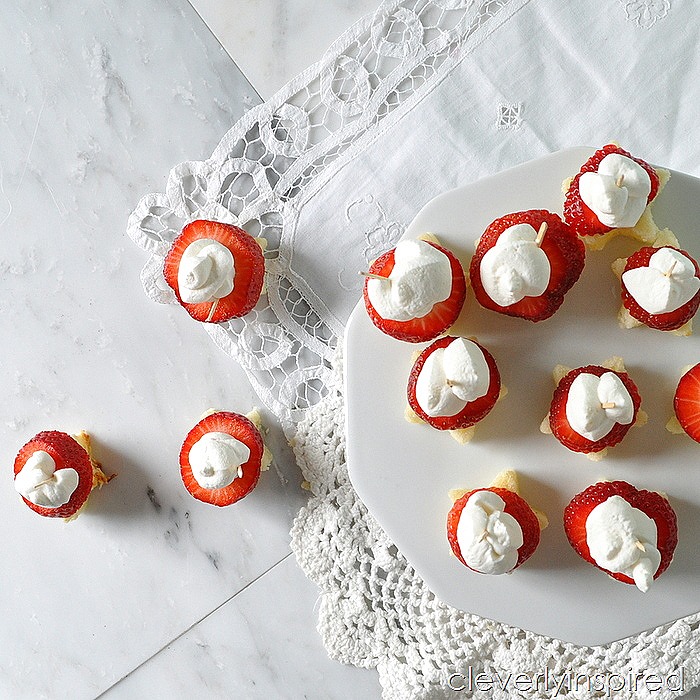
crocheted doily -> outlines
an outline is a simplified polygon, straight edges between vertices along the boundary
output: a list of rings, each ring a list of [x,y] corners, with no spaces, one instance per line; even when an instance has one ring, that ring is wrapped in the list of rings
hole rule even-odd
[[[293,524],[292,545],[302,568],[323,589],[319,626],[330,655],[353,665],[378,667],[385,698],[452,697],[470,671],[500,674],[488,690],[472,689],[476,697],[554,697],[541,684],[529,693],[509,684],[506,673],[540,673],[549,668],[551,684],[559,683],[559,697],[604,697],[614,686],[602,685],[601,690],[565,682],[567,671],[585,675],[644,672],[669,675],[683,668],[685,690],[700,682],[700,614],[596,650],[579,648],[462,613],[438,601],[365,509],[349,483],[344,461],[343,402],[340,362],[336,354],[349,309],[361,295],[356,264],[370,260],[394,244],[421,202],[475,174],[468,147],[461,153],[460,168],[432,168],[430,177],[410,177],[405,161],[394,166],[407,177],[392,206],[386,205],[379,191],[335,185],[356,156],[367,153],[372,141],[405,124],[405,116],[435,93],[452,71],[488,45],[487,38],[527,6],[545,12],[537,0],[386,0],[375,13],[354,25],[331,46],[325,57],[287,85],[269,101],[250,110],[221,140],[209,160],[184,162],[172,169],[164,192],[143,196],[128,220],[128,235],[151,256],[140,275],[147,295],[159,303],[178,303],[163,277],[163,260],[172,242],[187,222],[203,217],[233,223],[266,240],[266,294],[250,315],[221,324],[200,324],[218,345],[243,367],[262,401],[278,416],[292,442],[313,496]],[[488,80],[473,87],[491,96],[489,119],[468,115],[465,122],[481,134],[472,152],[490,156],[489,165],[510,164],[540,154],[541,130],[526,134],[518,153],[503,144],[526,123],[529,107]],[[671,0],[611,0],[605,14],[642,32],[664,26]],[[629,681],[614,697],[645,697],[645,685],[632,692]],[[679,694],[666,688],[647,697],[668,698]],[[375,175],[374,163],[360,179],[360,186]],[[558,11],[569,3],[549,3],[546,10]],[[459,90],[471,88],[473,81],[457,84]],[[319,202],[329,191],[333,204]],[[635,46],[647,38],[633,34]],[[498,162],[492,154],[510,152]],[[316,214],[302,221],[309,208]],[[432,165],[424,159],[417,170]],[[441,147],[456,149],[451,140]]]

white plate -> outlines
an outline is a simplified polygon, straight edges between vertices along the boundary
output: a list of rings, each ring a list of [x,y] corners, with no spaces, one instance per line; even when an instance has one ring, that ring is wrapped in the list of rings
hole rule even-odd
[[[695,544],[700,538],[700,446],[685,436],[670,435],[665,429],[681,367],[700,361],[700,336],[680,337],[646,328],[623,330],[618,326],[619,282],[610,269],[611,260],[631,254],[640,244],[618,237],[601,252],[588,252],[584,273],[553,318],[537,324],[484,310],[470,294],[457,326],[463,335],[475,335],[494,355],[509,393],[480,424],[473,442],[460,446],[448,434],[404,421],[406,383],[415,346],[394,340],[373,327],[361,301],[351,315],[346,334],[347,455],[350,478],[362,501],[435,594],[444,602],[468,612],[545,635],[583,645],[605,644],[700,610],[700,564]],[[667,492],[679,518],[680,541],[673,563],[647,594],[611,579],[579,558],[567,543],[562,524],[562,510],[573,495],[601,478],[626,480],[639,487]],[[486,576],[469,571],[451,555],[445,532],[449,489],[482,487],[505,468],[515,468],[521,475],[523,497],[549,515],[550,523],[534,556],[512,575]],[[557,362],[571,367],[600,363],[615,354],[623,357],[651,419],[645,427],[635,429],[598,464],[567,450],[552,437],[538,431],[554,390],[551,371]],[[559,152],[441,195],[427,204],[406,231],[409,238],[430,230],[468,266],[474,242],[492,220],[509,212],[541,207],[562,214],[561,181],[576,172],[593,150],[580,148]],[[694,258],[700,256],[700,180],[673,171],[671,181],[652,207],[657,224],[671,228]]]

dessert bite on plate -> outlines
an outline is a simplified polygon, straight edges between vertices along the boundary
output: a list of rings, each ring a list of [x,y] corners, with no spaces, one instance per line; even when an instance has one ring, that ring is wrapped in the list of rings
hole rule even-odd
[[[653,167],[644,161],[633,156],[613,142],[596,151],[583,165],[573,178],[564,181],[562,188],[565,194],[564,209],[564,218],[575,233],[582,237],[589,248],[601,250],[611,238],[617,235],[629,236],[645,244],[652,244],[659,230],[654,222],[648,205],[654,200],[670,178],[669,170]]]
[[[187,435],[181,449],[179,459],[181,475],[185,487],[194,498],[210,504],[223,507],[240,500],[254,489],[263,470],[267,469],[272,458],[263,441],[259,414],[255,410],[245,416],[233,412],[212,410],[206,413]]]
[[[640,410],[641,398],[635,384],[627,373],[622,358],[612,358],[601,365],[590,365],[572,369],[559,365],[554,370],[553,375],[556,386],[548,415],[543,422],[540,428],[543,433],[551,433],[563,445],[572,451],[582,453],[594,461],[602,459],[609,448],[618,444],[633,425],[644,425],[647,420],[646,414]]]
[[[563,303],[564,296],[579,278],[585,263],[585,245],[557,215],[545,210],[529,210],[503,216],[491,223],[479,240],[469,270],[471,284],[478,302],[487,309],[537,322],[551,317]]]
[[[505,392],[495,360],[489,351],[473,339],[445,336],[436,340],[419,354],[415,360],[408,379],[407,396],[409,406],[406,417],[412,422],[423,421],[436,429],[449,431],[452,436],[461,443],[467,442],[473,437],[475,425],[487,415]]]
[[[47,517],[58,517],[70,520],[78,516],[85,505],[92,490],[108,482],[113,476],[106,476],[93,456],[90,436],[83,431],[73,436],[57,430],[41,431],[21,448],[14,462],[14,484],[27,506],[40,515]]]
[[[624,481],[601,481],[590,486],[575,496],[566,507],[564,513],[564,527],[568,539],[577,554],[618,581],[635,585],[645,593],[653,581],[667,569],[672,560],[678,537],[676,515],[665,494],[639,489]]]
[[[508,470],[499,474],[490,486],[471,490],[455,490],[450,492],[453,505],[447,516],[447,535],[452,551],[462,564],[479,573],[497,575],[511,572],[525,562],[534,552],[539,544],[541,531],[547,526],[548,520],[544,514],[532,508],[519,494],[518,477],[516,471]]]
[[[164,278],[175,293],[177,300],[194,319],[203,322],[218,323],[242,316],[251,311],[257,303],[263,288],[265,267],[263,253],[264,239],[255,238],[239,227],[217,221],[197,220],[186,225],[181,233],[174,241],[164,263]]]
[[[675,391],[673,403],[674,415],[667,423],[666,429],[673,434],[686,434],[696,442],[700,442],[700,363],[685,368]]]
[[[443,333],[454,324],[462,309],[466,294],[465,276],[460,262],[453,253],[440,245],[435,237],[428,234],[418,239],[407,239],[400,242],[373,262],[366,276],[363,292],[364,303],[371,320],[381,331],[399,340],[416,343],[430,341]]]
[[[676,245],[645,246],[626,259],[618,259],[612,264],[613,271],[620,277],[622,305],[618,318],[621,327],[628,328],[644,325],[657,330],[673,332],[678,335],[690,335],[692,331],[692,319],[700,305],[700,268],[690,254],[680,248]]]

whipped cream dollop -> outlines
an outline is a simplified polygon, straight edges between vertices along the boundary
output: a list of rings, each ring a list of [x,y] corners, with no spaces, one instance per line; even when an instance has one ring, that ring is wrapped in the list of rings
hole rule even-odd
[[[457,539],[462,557],[470,568],[485,574],[501,574],[509,572],[516,566],[518,558],[518,550],[523,544],[523,535],[521,526],[513,516],[504,512],[505,503],[499,495],[487,490],[480,490],[470,496],[461,513],[457,528]]]
[[[638,588],[644,592],[648,590],[661,562],[661,556],[657,547],[657,528],[653,519],[618,495],[614,495],[593,508],[586,521],[586,540],[591,556],[598,566],[613,573],[621,573],[633,579]]]
[[[424,316],[430,312],[435,304],[446,300],[450,295],[452,287],[452,272],[449,258],[441,251],[423,240],[405,240],[398,243],[394,251],[394,266],[388,277],[382,280],[371,278],[367,280],[367,293],[370,301],[375,310],[382,318],[399,321],[406,321]]]
[[[42,450],[37,450],[28,458],[20,472],[15,477],[14,484],[16,489],[21,495],[32,503],[45,508],[57,508],[67,503],[78,486],[79,476],[76,470],[68,467],[57,470],[55,461],[48,453]]]
[[[197,303],[210,302],[225,297],[233,291],[235,271],[234,259],[230,250],[222,244],[212,239],[198,239],[189,244],[182,254],[178,271],[178,286],[180,297],[184,303]]]
[[[490,370],[482,350],[475,342],[464,338],[456,338],[445,347],[434,350],[426,359],[416,380],[416,400],[424,412],[432,417],[457,415],[468,403],[486,395],[490,383]]]
[[[501,233],[494,246],[485,253],[480,264],[480,277],[485,291],[497,305],[506,306],[516,303],[527,296],[538,296],[544,293],[549,283],[551,272],[551,266],[546,255],[536,242],[537,232],[531,225],[522,223],[512,226]]]
[[[626,425],[631,423],[634,417],[634,406],[632,398],[619,376],[613,372],[607,372],[599,377],[591,373],[581,372],[573,381],[570,387],[565,410],[567,419],[572,429],[580,435],[592,441],[598,441],[610,432],[616,423]]]
[[[611,228],[626,228],[636,226],[647,205],[647,200],[651,190],[651,180],[646,170],[629,157],[611,152],[600,161],[597,172],[586,172],[579,177],[579,189],[582,200],[591,209],[602,224]]]
[[[201,487],[207,489],[216,489],[223,488],[231,484],[235,478],[242,476],[241,465],[245,464],[250,458],[250,449],[242,442],[227,433],[213,431],[204,434],[191,448],[189,454],[189,462],[194,478]]]
[[[682,253],[672,248],[663,247],[651,255],[647,266],[630,269],[622,273],[622,280],[627,290],[641,308],[651,314],[662,314],[674,311],[690,301],[700,290],[700,280],[696,276],[695,267],[692,261]]]

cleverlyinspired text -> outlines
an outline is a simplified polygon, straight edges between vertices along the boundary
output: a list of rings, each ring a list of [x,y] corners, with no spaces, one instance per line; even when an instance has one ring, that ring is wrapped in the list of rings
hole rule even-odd
[[[451,674],[447,680],[448,687],[456,693],[491,693],[498,690],[503,692],[514,691],[522,693],[535,692],[554,698],[565,692],[594,692],[606,697],[613,697],[618,693],[640,692],[645,691],[651,693],[665,691],[681,692],[685,690],[685,669],[682,667],[672,673],[664,675],[651,672],[632,672],[627,674],[609,673],[583,674],[570,670],[555,672],[547,668],[537,673],[513,672],[484,672],[476,671],[470,666],[464,672]]]

